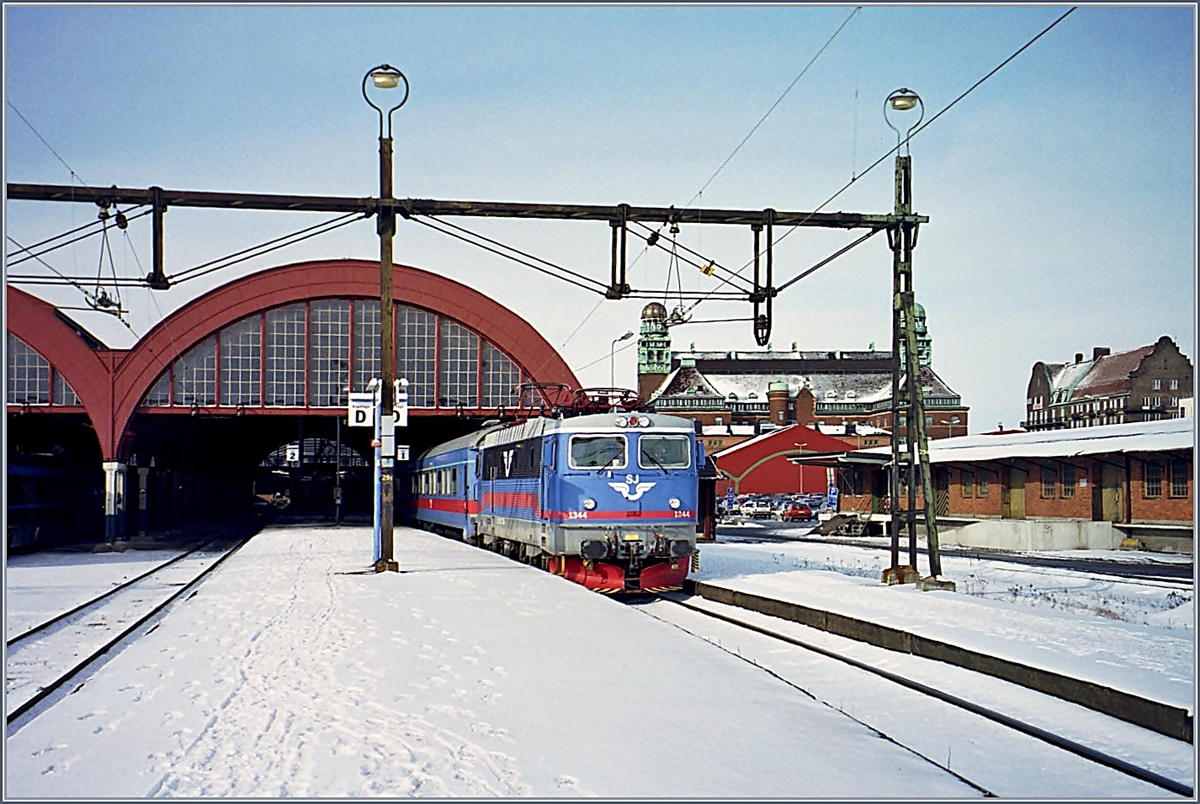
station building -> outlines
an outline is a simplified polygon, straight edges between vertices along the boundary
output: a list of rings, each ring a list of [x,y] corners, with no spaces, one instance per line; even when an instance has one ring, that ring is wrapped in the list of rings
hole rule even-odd
[[[1015,431],[942,439],[928,445],[942,543],[976,547],[1023,550],[1139,548],[1193,554],[1195,518],[1194,476],[1195,418],[1171,419],[1041,431]],[[836,469],[842,510],[887,515],[891,449],[874,448],[834,455],[793,458]],[[923,510],[923,489],[917,489],[918,510]]]
[[[1090,360],[1086,360],[1083,353],[1076,353],[1073,362],[1051,364],[1038,361],[1033,367],[1026,398],[1027,419],[1023,424],[1028,431],[1086,427],[1127,422],[1152,421],[1185,415],[1192,397],[1193,381],[1193,365],[1170,337],[1164,335],[1154,344],[1114,354],[1107,347],[1095,347]]]
[[[892,353],[888,351],[799,351],[794,343],[791,351],[672,351],[666,307],[656,302],[643,308],[638,345],[638,393],[658,411],[691,418],[702,425],[709,454],[771,429],[799,424],[819,429],[842,427],[842,435],[858,437],[857,428],[880,446],[889,445],[892,430]],[[932,368],[932,340],[925,325],[925,310],[917,305],[918,369],[923,391],[928,438],[935,439],[967,434],[969,408]]]
[[[52,540],[49,533],[22,532],[66,515],[71,532],[93,527],[97,511],[108,530],[168,528],[253,504],[256,481],[280,477],[297,503],[308,501],[318,511],[331,511],[337,490],[346,492],[345,506],[370,512],[368,460],[373,429],[346,427],[348,393],[364,391],[380,371],[379,263],[359,259],[303,262],[258,272],[216,288],[169,314],[130,349],[111,349],[56,307],[11,285],[6,288],[6,385],[9,540]],[[408,379],[409,426],[396,437],[414,453],[473,429],[486,419],[507,417],[522,403],[517,390],[524,382],[580,386],[557,351],[525,320],[472,288],[415,267],[395,266],[396,376]],[[62,488],[52,500],[46,489]]]

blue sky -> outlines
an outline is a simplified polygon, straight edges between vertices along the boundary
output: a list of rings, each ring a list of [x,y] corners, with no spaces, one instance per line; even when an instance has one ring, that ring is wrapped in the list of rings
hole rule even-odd
[[[5,166],[7,182],[365,196],[378,193],[377,119],[359,94],[365,70],[384,61],[403,69],[413,86],[409,102],[395,115],[396,196],[444,199],[683,206],[811,211],[857,177],[825,210],[886,214],[892,207],[892,159],[861,175],[897,142],[881,111],[888,92],[905,85],[921,93],[929,120],[1060,16],[1066,6],[1019,6],[799,6],[24,6],[5,5]],[[1082,6],[912,140],[915,210],[929,216],[914,253],[914,287],[928,314],[936,370],[971,408],[972,432],[1024,419],[1024,392],[1035,361],[1063,362],[1098,345],[1124,351],[1169,335],[1195,360],[1195,23],[1193,7]],[[396,259],[472,284],[527,317],[589,385],[608,385],[610,341],[637,324],[643,300],[610,302],[407,222],[397,232]],[[774,348],[861,349],[890,343],[891,254],[880,236],[794,285],[775,300]],[[321,220],[311,215],[174,209],[167,217],[167,271],[183,270]],[[143,334],[165,313],[240,273],[304,259],[379,256],[373,223],[368,221],[168,291],[122,289],[130,327]],[[605,224],[457,219],[468,227],[606,282],[609,232]],[[95,218],[84,205],[12,202],[6,205],[6,233],[27,244]],[[804,229],[791,233],[776,249],[776,277],[788,280],[853,239],[852,233]],[[752,257],[748,230],[693,226],[680,232],[680,242],[736,269]],[[685,325],[672,330],[675,349],[756,349],[749,322]],[[112,249],[119,275],[142,275],[150,254],[148,224],[136,225]],[[667,286],[668,256],[630,249],[634,287],[661,291]],[[53,258],[63,273],[95,277],[99,247],[93,240]],[[114,346],[128,346],[133,334],[107,316],[79,311],[76,318]],[[693,311],[696,320],[749,316],[746,303],[708,302]],[[27,287],[63,306],[84,303],[76,289]],[[616,356],[617,383],[635,385],[635,349]],[[711,282],[684,265],[684,288],[709,289]],[[776,101],[778,105],[722,170],[716,171]],[[56,154],[12,110],[19,110]]]

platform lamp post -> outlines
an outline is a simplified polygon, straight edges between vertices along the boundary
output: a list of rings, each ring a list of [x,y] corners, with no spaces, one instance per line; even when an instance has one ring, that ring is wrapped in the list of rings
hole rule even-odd
[[[899,519],[897,509],[901,464],[906,472],[908,502],[905,513],[909,539],[909,570],[920,588],[953,588],[953,584],[939,579],[941,568],[936,512],[936,494],[931,477],[922,388],[920,383],[915,326],[915,301],[912,280],[912,251],[917,242],[918,218],[912,211],[911,160],[909,144],[912,133],[924,118],[924,105],[917,93],[903,87],[891,93],[884,102],[884,120],[897,134],[894,213],[887,232],[894,259],[893,319],[892,460],[891,496],[892,502],[891,526],[892,578],[885,570],[885,579],[891,582],[907,582],[909,573],[898,565]],[[916,479],[919,471],[922,491],[930,569],[930,577],[922,580],[917,572],[915,512]],[[918,119],[903,132],[888,117],[888,109],[903,114],[919,108]],[[906,414],[905,440],[907,448],[902,463],[899,450],[898,419],[901,410]],[[900,398],[900,377],[904,377],[903,404]]]
[[[375,562],[375,572],[399,571],[399,564],[394,558],[394,483],[393,478],[395,459],[394,411],[395,343],[393,297],[393,240],[395,232],[395,212],[391,205],[393,164],[392,114],[406,102],[409,94],[409,83],[401,71],[386,63],[370,69],[363,78],[362,93],[365,100],[379,115],[380,194],[377,212],[377,229],[380,240],[380,276],[381,402],[378,415],[382,425],[380,436],[381,493],[379,499],[380,553]],[[368,84],[384,93],[396,90],[403,84],[403,95],[386,110],[374,102],[368,92]]]
[[[628,331],[617,338],[613,339],[610,345],[610,389],[615,387],[615,369],[614,365],[615,349],[615,344],[629,339],[634,335],[633,331]]]

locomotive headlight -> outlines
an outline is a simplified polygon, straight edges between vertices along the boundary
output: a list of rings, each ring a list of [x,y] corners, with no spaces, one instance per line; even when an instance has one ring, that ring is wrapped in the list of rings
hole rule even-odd
[[[649,427],[651,424],[651,419],[647,416],[643,416],[639,418],[638,424],[642,427]]]
[[[671,509],[675,510],[679,509],[681,505],[681,501],[677,498],[671,498],[669,501],[669,505]]]
[[[682,558],[690,555],[695,551],[690,542],[683,540],[671,541],[671,553],[673,557]]]
[[[629,419],[623,416],[616,417],[616,425],[619,427],[625,427],[629,425]]]
[[[584,508],[589,511],[595,509],[596,505],[596,501],[591,498],[585,498],[582,503]]]
[[[603,541],[591,540],[593,541],[585,541],[581,543],[581,554],[584,558],[593,560],[603,558],[608,554],[609,550],[608,545]]]

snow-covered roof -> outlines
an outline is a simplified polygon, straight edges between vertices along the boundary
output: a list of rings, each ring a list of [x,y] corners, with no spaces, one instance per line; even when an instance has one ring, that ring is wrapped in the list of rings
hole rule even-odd
[[[1100,397],[1128,391],[1130,386],[1130,376],[1155,349],[1157,344],[1145,346],[1113,354],[1104,354],[1094,359],[1062,364],[1044,364],[1048,375],[1052,396],[1059,391],[1067,391],[1065,398],[1060,400],[1051,399],[1052,404],[1081,399]]]
[[[669,374],[656,390],[652,393],[651,398],[681,396],[679,395],[719,397],[723,396],[694,365],[683,365]]]
[[[862,369],[845,369],[829,368],[807,371],[765,369],[745,359],[752,353],[729,352],[707,353],[683,353],[683,357],[694,358],[698,361],[713,361],[702,367],[682,366],[669,374],[650,397],[679,395],[686,392],[687,387],[696,386],[698,393],[718,395],[727,400],[767,402],[767,390],[774,381],[787,382],[789,397],[795,398],[802,388],[808,387],[818,404],[843,403],[870,405],[891,399],[892,370]],[[958,397],[956,393],[929,366],[921,366],[919,375],[927,397]],[[844,357],[851,355],[867,359],[886,353],[867,352],[863,353],[841,353]],[[774,362],[791,355],[808,353],[767,353]],[[828,353],[811,353],[825,357]]]
[[[1055,391],[1072,388],[1094,365],[1093,361],[1083,361],[1078,363],[1058,364],[1047,364],[1046,368],[1049,375],[1051,390]]]
[[[1070,429],[1007,433],[996,435],[973,435],[928,441],[930,463],[973,462],[1011,458],[1065,457],[1113,453],[1140,452],[1160,452],[1192,449],[1195,442],[1195,418],[1177,418],[1150,422],[1138,422]],[[855,451],[861,456],[890,456],[890,446]]]
[[[720,453],[722,457],[727,457],[734,453],[751,447],[761,441],[780,432],[794,428],[802,427],[804,425],[794,424],[782,428],[778,428],[767,431],[757,436],[730,447],[724,450]]]
[[[890,431],[864,422],[860,422],[855,424],[855,434],[859,436],[890,435]],[[848,424],[842,424],[830,425],[817,423],[816,429],[823,434],[836,437],[847,435]]]

